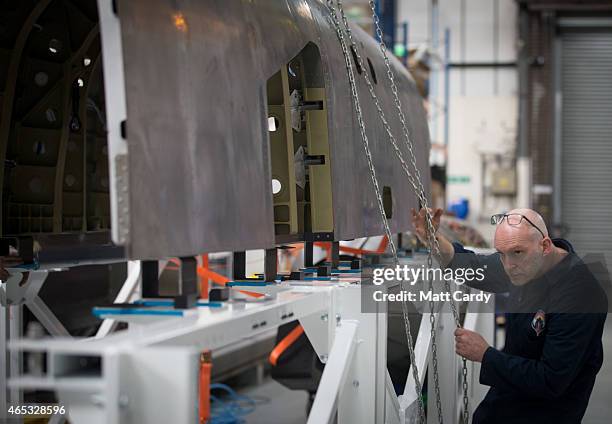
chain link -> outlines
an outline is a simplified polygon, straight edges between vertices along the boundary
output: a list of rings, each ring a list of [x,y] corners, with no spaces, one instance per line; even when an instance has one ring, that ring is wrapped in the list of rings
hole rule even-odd
[[[343,34],[335,7],[332,0],[327,0],[327,5],[330,12],[335,29],[340,42],[344,58],[350,85],[352,101],[357,116],[362,142],[366,156],[371,178],[374,188],[381,216],[395,265],[400,264],[397,255],[397,250],[394,243],[384,209],[380,190],[374,167],[364,122],[355,80],[347,45]],[[420,423],[425,424],[425,410],[422,395],[422,388],[419,377],[414,350],[414,345],[408,316],[408,312],[406,303],[402,301],[402,309],[411,365],[417,398],[417,401]],[[341,1],[337,1],[343,17],[343,23],[348,26],[345,19]],[[404,290],[403,282],[400,282],[400,289]]]

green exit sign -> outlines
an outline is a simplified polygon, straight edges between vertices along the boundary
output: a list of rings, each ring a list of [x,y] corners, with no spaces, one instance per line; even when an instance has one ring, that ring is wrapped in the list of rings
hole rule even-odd
[[[406,45],[397,43],[397,44],[394,45],[394,52],[395,56],[399,57],[403,57],[406,55],[407,51],[405,46]]]
[[[470,181],[470,176],[448,176],[447,179],[447,183],[454,184],[468,184]]]

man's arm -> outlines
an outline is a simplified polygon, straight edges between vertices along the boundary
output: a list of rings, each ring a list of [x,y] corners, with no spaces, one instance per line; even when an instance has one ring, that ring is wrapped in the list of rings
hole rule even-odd
[[[435,236],[439,245],[441,266],[445,267],[452,261],[454,254],[454,248],[450,241],[438,233],[438,229],[440,224],[440,218],[443,212],[441,208],[437,208],[436,210],[430,210],[432,217],[432,223],[434,228]],[[425,209],[421,208],[418,213],[414,208],[411,209],[412,217],[412,222],[416,237],[425,245],[428,246],[428,237],[426,213]]]
[[[480,383],[489,386],[507,389],[511,389],[528,396],[550,399],[563,395],[574,379],[584,363],[590,342],[594,336],[601,338],[602,327],[602,314],[558,314],[552,316],[547,324],[548,329],[542,355],[539,360],[529,359],[504,353],[490,347],[486,351],[483,358],[480,374]]]

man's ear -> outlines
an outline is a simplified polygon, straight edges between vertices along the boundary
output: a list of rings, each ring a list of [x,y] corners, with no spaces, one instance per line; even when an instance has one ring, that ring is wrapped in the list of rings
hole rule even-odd
[[[541,241],[543,247],[543,251],[544,255],[546,255],[550,254],[553,250],[554,245],[552,241],[548,236]]]

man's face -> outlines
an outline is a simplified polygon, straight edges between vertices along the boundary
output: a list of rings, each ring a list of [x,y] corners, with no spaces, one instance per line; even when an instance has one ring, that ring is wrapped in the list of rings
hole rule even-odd
[[[538,238],[533,232],[523,226],[513,227],[503,223],[498,226],[495,236],[495,247],[499,253],[504,268],[513,285],[522,286],[540,275],[544,262],[544,257],[541,237]]]

